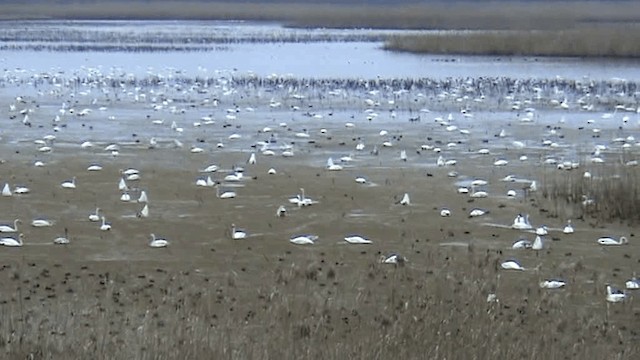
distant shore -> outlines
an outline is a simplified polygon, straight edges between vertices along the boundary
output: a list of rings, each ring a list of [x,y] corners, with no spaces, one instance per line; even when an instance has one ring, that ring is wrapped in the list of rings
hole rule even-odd
[[[413,36],[397,36],[387,40],[384,47],[389,50],[422,53],[489,55],[560,56],[628,58],[640,58],[640,2],[610,2],[574,1],[505,3],[501,2],[472,2],[438,3],[419,5],[346,5],[279,3],[237,3],[190,1],[128,2],[108,1],[97,3],[58,3],[0,4],[0,20],[33,20],[56,19],[83,20],[220,20],[275,21],[294,27],[364,28],[444,30],[459,30],[464,32]]]

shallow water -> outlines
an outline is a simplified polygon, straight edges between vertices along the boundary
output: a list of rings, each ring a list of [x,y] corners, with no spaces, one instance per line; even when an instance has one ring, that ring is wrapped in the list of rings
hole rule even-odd
[[[267,76],[272,74],[318,78],[413,78],[484,77],[553,78],[606,80],[616,78],[634,81],[640,79],[640,69],[638,60],[608,60],[596,59],[512,57],[436,55],[418,55],[386,51],[382,49],[384,37],[400,32],[375,30],[292,29],[273,24],[261,24],[242,22],[223,22],[179,21],[173,22],[139,21],[37,21],[27,23],[1,22],[0,29],[6,36],[0,51],[0,66],[6,70],[25,69],[31,72],[59,72],[72,73],[82,68],[95,68],[107,72],[112,69],[138,76],[154,73],[170,75],[179,70],[181,74],[192,76],[213,76],[222,72]]]

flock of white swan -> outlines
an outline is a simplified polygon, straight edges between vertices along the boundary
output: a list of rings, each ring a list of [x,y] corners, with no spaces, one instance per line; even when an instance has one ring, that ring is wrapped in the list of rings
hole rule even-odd
[[[246,164],[250,166],[278,155],[284,158],[298,157],[300,149],[308,151],[315,135],[329,140],[331,132],[348,131],[355,135],[359,126],[370,130],[385,112],[393,122],[404,113],[398,104],[407,104],[426,97],[401,89],[378,89],[354,92],[346,89],[334,89],[326,95],[343,100],[353,95],[364,110],[361,119],[350,119],[339,128],[332,119],[325,128],[323,111],[317,108],[304,114],[305,124],[316,126],[289,133],[291,126],[283,121],[276,126],[259,124],[258,131],[240,126],[242,112],[251,113],[264,104],[252,104],[242,109],[237,104],[221,112],[217,104],[225,102],[225,95],[238,101],[238,91],[228,78],[206,87],[199,83],[174,84],[172,89],[164,82],[148,89],[137,86],[132,89],[121,83],[121,96],[132,98],[130,105],[141,105],[157,114],[185,118],[188,106],[180,107],[164,91],[184,96],[221,114],[222,119],[215,120],[217,115],[207,115],[193,120],[191,128],[174,119],[168,127],[164,120],[150,120],[144,127],[160,126],[170,132],[172,141],[161,140],[181,152],[185,141],[192,141],[188,134],[198,134],[197,129],[207,126],[229,125],[234,130],[211,149],[198,143],[187,149],[192,156],[227,147],[229,143],[252,142],[252,134],[259,134],[260,140],[253,142]],[[453,180],[463,178],[456,170],[461,159],[468,156],[476,164],[486,164],[492,173],[503,172],[515,163],[526,163],[530,161],[525,142],[511,137],[509,132],[503,128],[493,136],[500,145],[475,144],[466,145],[464,140],[480,129],[471,126],[474,116],[470,106],[461,106],[461,115],[435,116],[427,108],[417,109],[418,118],[430,123],[429,130],[450,141],[435,141],[426,133],[422,144],[411,144],[397,150],[403,130],[380,130],[375,137],[366,138],[362,132],[348,155],[340,157],[328,156],[324,171],[352,174],[354,159],[361,153],[377,156],[384,151],[393,154],[400,165],[413,163],[409,151],[432,154],[433,159],[428,166],[445,172]],[[65,125],[83,119],[106,117],[108,106],[100,104],[109,96],[114,96],[98,69],[92,69],[85,78],[65,79],[59,75],[49,77],[50,93],[15,97],[6,112],[16,123],[31,127],[43,116],[43,110],[34,105],[38,96],[55,95],[62,98],[62,89],[72,82],[81,84],[82,91],[74,93],[74,97],[94,98],[87,107],[81,109],[64,102],[50,123],[41,121],[58,135],[65,134]],[[508,175],[501,180],[515,186],[502,195],[490,193],[491,182],[477,178],[467,184],[459,184],[452,187],[451,196],[468,196],[471,201],[503,197],[507,199],[523,198],[523,193],[536,192],[538,187],[537,179],[521,179],[514,175]],[[219,177],[219,164],[209,164],[199,169],[194,186],[215,188],[217,198],[231,200],[240,196],[233,187],[224,187],[229,183],[242,183],[248,178],[243,167],[235,167],[223,177]],[[277,89],[263,110],[273,117],[286,115],[298,119],[305,105],[311,109],[303,89],[293,88],[287,90]],[[509,227],[518,231],[535,235],[535,239],[520,238],[511,245],[511,249],[541,251],[549,246],[545,238],[550,230],[546,225],[533,226],[527,214],[518,214]],[[138,203],[142,208],[135,214],[142,219],[150,216],[149,203],[146,191],[131,192],[127,182],[140,180],[142,175],[136,168],[121,170],[117,183],[121,201]],[[589,160],[591,164],[605,163],[607,150],[614,145],[629,151],[637,144],[632,136],[613,139],[610,144],[598,144]],[[0,233],[7,234],[0,237],[0,246],[19,247],[24,244],[24,233],[18,228],[22,221],[14,218],[13,223],[0,225]],[[511,102],[513,111],[524,114],[517,121],[523,124],[535,123],[538,116],[531,103],[508,95],[504,98]],[[464,214],[456,213],[452,207],[443,206],[438,209],[440,216],[472,221],[491,213],[491,209],[474,207]],[[538,146],[552,155],[554,149],[566,149],[559,130],[548,126]],[[482,103],[484,98],[465,88],[464,92],[441,90],[436,99],[456,99],[450,103]],[[532,166],[556,166],[561,170],[574,170],[580,167],[579,160],[548,155]],[[101,231],[110,231],[113,227],[99,206],[85,218]],[[287,199],[289,205],[305,208],[320,203],[300,188],[299,193]],[[50,134],[35,140],[38,153],[54,154],[57,136]],[[287,240],[294,245],[317,245],[321,236],[315,234],[293,234]],[[5,183],[1,193],[5,197],[29,194],[32,190],[24,186]],[[360,234],[347,234],[341,240],[348,244],[359,245],[374,244],[373,238]],[[602,246],[619,246],[629,243],[626,236],[597,238],[593,241]],[[550,278],[539,282],[541,288],[558,289],[571,286],[566,280]],[[619,302],[625,299],[626,293],[607,284],[606,301]],[[537,269],[525,267],[515,258],[501,262],[501,269],[520,271]],[[250,232],[230,224],[230,240],[242,240],[251,238]],[[150,233],[148,247],[163,248],[170,246],[171,241]],[[394,252],[380,258],[381,263],[398,264],[408,261],[404,256]],[[65,191],[75,191],[82,186],[75,175],[59,184]],[[112,156],[119,157],[125,146],[114,141],[103,148]],[[37,217],[29,224],[34,227],[54,227],[55,220]],[[408,192],[401,192],[396,205],[415,207]],[[521,153],[514,160],[499,152],[499,146],[517,150]],[[584,126],[590,126],[596,140],[602,132],[596,120],[589,120]],[[295,145],[277,141],[278,130],[297,140]],[[570,219],[560,231],[569,237],[576,232]],[[68,245],[72,242],[66,233],[54,239],[53,244]],[[148,149],[159,148],[161,141],[156,136],[149,136]],[[355,183],[365,186],[373,185],[366,176],[356,175]],[[289,214],[286,205],[279,205],[275,212],[277,217],[285,217]],[[626,282],[626,290],[639,289],[638,280],[634,277]],[[98,141],[85,141],[77,145],[82,149],[97,147]],[[99,163],[91,163],[86,170],[99,173],[104,167]],[[569,105],[565,97],[556,107],[560,112]],[[47,164],[38,158],[33,166],[43,167]],[[578,99],[575,106],[586,106],[586,100]],[[272,166],[267,174],[275,175],[279,172]],[[627,114],[622,120],[625,125],[631,120]],[[468,145],[468,152],[457,149]],[[623,165],[634,166],[631,159]],[[613,115],[601,118],[611,121]],[[230,131],[223,126],[220,133]],[[565,124],[563,116],[558,124]]]

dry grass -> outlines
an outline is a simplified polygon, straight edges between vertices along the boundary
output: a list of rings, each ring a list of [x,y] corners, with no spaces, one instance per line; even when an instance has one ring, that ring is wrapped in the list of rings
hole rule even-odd
[[[297,26],[400,28],[429,29],[569,29],[595,23],[637,23],[640,19],[640,4],[633,2],[602,3],[589,1],[579,2],[574,1],[546,3],[532,2],[519,2],[506,4],[502,2],[438,2],[422,5],[396,4],[373,5],[301,3],[274,2],[244,3],[190,1],[186,2],[168,1],[155,1],[151,7],[148,2],[127,2],[125,7],[118,1],[54,4],[50,2],[13,4],[0,4],[0,12],[5,19],[15,18],[24,19],[54,18],[75,19],[183,19],[240,20],[271,20],[284,21]]]
[[[618,221],[626,222],[630,224],[637,224],[640,219],[640,184],[638,180],[639,170],[637,166],[626,166],[615,164],[600,164],[589,171],[591,177],[584,177],[584,171],[562,172],[557,172],[547,175],[543,196],[553,202],[556,214],[566,217],[567,213],[577,214],[581,217],[594,220],[599,224],[603,224]]]
[[[640,26],[634,25],[612,27],[597,27],[586,29],[558,31],[522,31],[442,33],[430,35],[408,36],[398,36],[391,39],[386,43],[385,47],[390,50],[408,51],[423,53],[476,55],[482,54],[491,55],[524,55],[578,57],[640,57]]]
[[[548,359],[590,357],[602,359],[638,356],[638,350],[630,339],[637,336],[629,305],[619,305],[607,311],[600,289],[576,281],[569,290],[547,291],[539,289],[536,281],[520,281],[531,276],[523,273],[498,273],[496,266],[500,256],[496,251],[476,252],[471,247],[455,249],[435,248],[423,255],[432,262],[427,268],[412,266],[394,267],[364,260],[368,255],[355,256],[362,267],[356,271],[354,261],[333,261],[316,252],[316,261],[301,266],[292,261],[298,255],[284,256],[277,263],[261,262],[252,268],[240,268],[223,273],[207,271],[154,269],[152,264],[129,264],[104,271],[99,263],[52,265],[24,261],[5,265],[0,270],[1,297],[0,349],[9,359],[30,357],[38,359],[82,358],[89,354],[98,359],[216,358],[221,359],[292,359],[309,358],[342,359],[346,356],[356,359],[389,358],[469,359],[508,358]],[[491,291],[499,294],[499,303],[486,303],[486,297]],[[577,268],[567,273],[580,277]],[[574,306],[585,301],[594,305]]]

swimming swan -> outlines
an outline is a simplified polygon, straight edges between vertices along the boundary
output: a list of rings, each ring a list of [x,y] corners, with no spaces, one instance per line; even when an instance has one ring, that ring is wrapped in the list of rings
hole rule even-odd
[[[617,240],[613,238],[609,237],[602,237],[597,240],[597,243],[604,246],[628,244],[628,240],[624,235]]]
[[[65,235],[60,237],[55,238],[53,241],[54,244],[61,245],[65,245],[70,243],[70,241],[68,237],[68,229],[66,228],[63,230],[65,231]]]
[[[18,232],[17,224],[22,222],[20,221],[22,220],[16,219],[15,218],[13,227],[12,227],[9,225],[0,225],[0,232],[3,233],[11,233]]]
[[[104,231],[108,231],[111,230],[111,224],[106,222],[105,217],[103,216],[101,217],[102,223],[100,227],[100,230]]]
[[[51,220],[43,219],[34,219],[31,224],[34,227],[48,227],[53,225],[53,223]]]
[[[75,189],[76,187],[76,179],[75,175],[72,179],[68,180],[65,181],[61,183],[62,188],[71,189]]]
[[[0,245],[4,246],[13,247],[19,247],[23,246],[23,244],[24,234],[20,233],[18,237],[18,239],[16,239],[12,237],[0,238]]]
[[[571,223],[571,220],[568,220],[567,223],[568,224],[564,227],[563,232],[565,234],[570,234],[574,233],[574,229]]]
[[[236,240],[237,239],[244,239],[248,236],[247,235],[246,231],[239,229],[236,228],[235,224],[232,224],[231,227],[231,235],[232,239]]]

